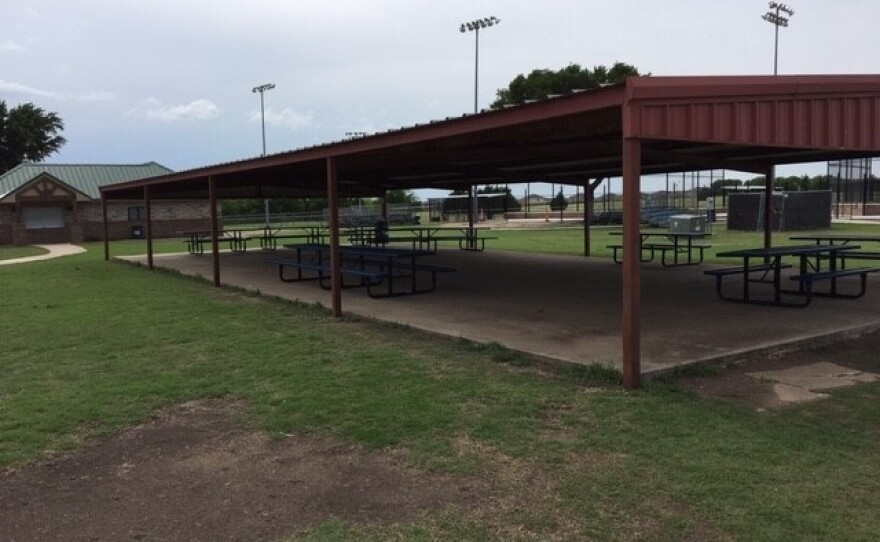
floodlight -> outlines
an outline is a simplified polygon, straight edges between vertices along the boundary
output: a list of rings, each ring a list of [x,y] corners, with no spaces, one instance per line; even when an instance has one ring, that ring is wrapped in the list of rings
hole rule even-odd
[[[490,27],[500,22],[500,19],[494,16],[463,23],[460,27],[462,34],[466,29],[469,31],[475,31],[475,52],[474,85],[474,114],[479,112],[478,102],[479,60],[479,37],[480,29]],[[477,214],[478,199],[476,196],[476,183],[470,187],[470,196],[472,200],[472,206],[469,218],[469,226],[473,227],[474,221]]]
[[[780,11],[793,17],[794,12],[791,8],[784,4],[773,1],[767,3],[771,10],[762,15],[762,19],[774,25],[775,38],[774,53],[774,75],[778,74],[778,43],[779,27],[788,27],[789,19],[780,15]]]

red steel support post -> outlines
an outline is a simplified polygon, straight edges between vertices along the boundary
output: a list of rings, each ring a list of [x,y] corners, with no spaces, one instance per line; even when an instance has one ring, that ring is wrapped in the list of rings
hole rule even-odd
[[[219,246],[218,217],[218,205],[216,190],[216,180],[211,176],[208,177],[209,200],[211,222],[212,250],[213,284],[216,288],[220,286]]]
[[[329,215],[330,249],[331,281],[332,279],[331,294],[332,312],[335,317],[342,317],[341,282],[341,265],[339,247],[339,213],[338,180],[336,163],[334,158],[328,157],[326,161],[327,185],[327,194]]]
[[[640,205],[641,140],[626,137],[623,142],[622,158],[623,162],[623,253],[622,274],[623,296],[622,322],[623,356],[623,382],[626,389],[639,388],[641,384],[640,363],[640,308],[641,302],[640,251],[640,233],[639,229]]]
[[[103,234],[104,256],[105,261],[109,261],[109,250],[108,219],[108,215],[107,200],[103,193],[101,198],[102,206]]]
[[[770,248],[772,244],[772,211],[773,207],[772,203],[773,189],[775,182],[775,167],[772,167],[767,170],[766,179],[764,206],[763,212],[765,217],[764,224],[764,248]]]
[[[592,200],[592,193],[589,182],[584,184],[583,212],[584,224],[583,232],[584,236],[584,256],[590,256],[591,251],[590,234],[590,228]]]
[[[151,197],[149,186],[145,186],[144,189],[145,213],[145,218],[146,222],[145,227],[145,233],[147,245],[148,269],[154,269],[154,258],[152,228],[152,220]]]

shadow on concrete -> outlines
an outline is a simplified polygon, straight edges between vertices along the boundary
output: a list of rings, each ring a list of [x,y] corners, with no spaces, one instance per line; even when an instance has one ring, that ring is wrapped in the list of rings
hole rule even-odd
[[[509,348],[552,359],[582,364],[601,363],[620,369],[622,354],[621,323],[621,268],[607,259],[491,251],[476,253],[442,248],[431,262],[453,265],[458,271],[440,276],[437,290],[432,294],[372,300],[361,288],[343,290],[343,311],[349,314],[398,323],[438,333],[483,342],[497,342]],[[728,361],[760,352],[790,349],[809,343],[822,343],[880,328],[880,282],[870,276],[867,296],[856,300],[817,298],[804,310],[739,304],[721,301],[715,294],[714,279],[702,275],[707,266],[665,268],[653,263],[642,266],[642,369],[645,374],[657,373],[683,365],[707,362]],[[221,283],[286,299],[330,305],[330,295],[314,282],[283,283],[278,279],[277,267],[264,262],[285,252],[253,250],[243,253],[221,252]],[[211,255],[171,254],[155,256],[156,266],[211,280]],[[124,258],[144,264],[146,256]]]

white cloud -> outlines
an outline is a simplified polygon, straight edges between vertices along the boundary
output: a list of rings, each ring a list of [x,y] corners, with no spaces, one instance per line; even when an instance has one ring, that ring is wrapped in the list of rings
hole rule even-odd
[[[278,111],[268,107],[265,111],[265,122],[272,126],[283,126],[294,130],[305,127],[316,125],[313,114],[309,112],[304,113],[288,108]],[[261,121],[261,115],[260,111],[252,111],[250,118],[251,121]]]
[[[192,101],[188,104],[177,105],[165,107],[160,106],[155,98],[150,98],[146,102],[154,106],[147,109],[146,114],[147,118],[164,122],[172,122],[180,120],[209,120],[218,117],[221,109],[210,100],[201,99]]]
[[[20,53],[25,51],[24,47],[14,42],[6,40],[6,41],[0,42],[0,53],[12,52],[16,52]]]
[[[80,94],[70,94],[40,89],[19,83],[0,80],[0,92],[6,92],[14,94],[20,94],[40,97],[64,102],[68,101],[91,102],[99,101],[103,102],[115,100],[116,96],[112,93],[104,91],[90,91]]]
[[[55,99],[60,99],[60,94],[54,92],[38,89],[19,83],[0,80],[0,91],[16,94],[22,94],[31,95]]]

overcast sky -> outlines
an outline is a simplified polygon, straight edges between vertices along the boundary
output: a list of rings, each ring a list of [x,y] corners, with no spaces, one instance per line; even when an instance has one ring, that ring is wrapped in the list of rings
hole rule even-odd
[[[29,101],[61,115],[68,144],[48,161],[58,163],[139,163],[153,160],[177,170],[260,155],[261,151],[260,102],[252,87],[271,82],[277,87],[265,93],[267,152],[273,153],[344,138],[346,132],[373,132],[461,114],[473,109],[474,33],[459,33],[460,22],[495,15],[502,23],[480,33],[480,107],[488,107],[496,92],[519,74],[538,68],[557,69],[574,62],[589,67],[623,61],[655,75],[773,74],[773,26],[761,19],[768,2],[756,0],[229,0],[4,0],[0,5],[0,98],[10,106]],[[880,73],[878,43],[879,0],[793,0],[791,26],[780,30],[779,74]],[[781,174],[825,172],[816,165],[782,169]]]

